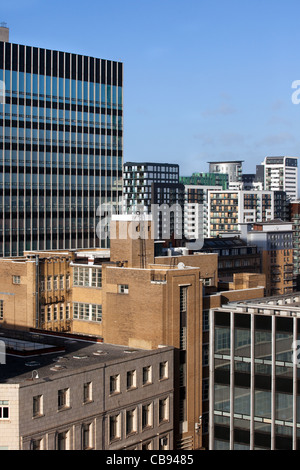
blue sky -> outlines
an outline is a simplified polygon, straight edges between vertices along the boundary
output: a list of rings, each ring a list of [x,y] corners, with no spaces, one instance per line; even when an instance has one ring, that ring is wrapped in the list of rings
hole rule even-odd
[[[260,163],[266,155],[281,155],[300,156],[300,106],[292,103],[292,82],[300,79],[300,29],[299,24],[300,0],[88,0],[84,2],[65,0],[47,2],[43,0],[12,0],[2,3],[0,21],[5,21],[10,29],[10,42],[85,54],[124,62],[124,161],[154,161],[179,163],[181,175],[188,175],[195,171],[208,171],[208,160],[239,159],[244,160],[244,172],[255,172],[255,165]]]

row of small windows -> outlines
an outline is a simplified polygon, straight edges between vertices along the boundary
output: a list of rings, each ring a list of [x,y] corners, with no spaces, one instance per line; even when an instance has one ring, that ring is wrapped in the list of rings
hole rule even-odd
[[[70,304],[58,303],[60,304],[56,304],[45,306],[41,306],[40,309],[40,322],[42,323],[61,320],[69,320],[70,318]]]
[[[73,80],[41,75],[5,70],[0,70],[0,80],[4,81],[6,95],[15,95],[38,96],[43,99],[60,100],[68,101],[72,100],[78,102],[84,102],[91,105],[98,104],[118,107],[122,108],[123,98],[122,87],[113,85],[102,84],[91,82],[77,80]]]
[[[137,379],[137,370],[131,370],[126,373],[126,391],[137,388],[138,384]],[[121,378],[120,374],[110,376],[110,395],[121,393]],[[141,382],[143,386],[148,385],[153,383],[153,370],[152,366],[145,366],[142,370],[141,378]],[[163,380],[168,378],[169,376],[168,362],[164,361],[159,363],[159,380]]]
[[[70,276],[68,273],[67,275],[63,275],[45,276],[41,276],[40,279],[39,283],[40,287],[40,292],[56,290],[70,289]]]

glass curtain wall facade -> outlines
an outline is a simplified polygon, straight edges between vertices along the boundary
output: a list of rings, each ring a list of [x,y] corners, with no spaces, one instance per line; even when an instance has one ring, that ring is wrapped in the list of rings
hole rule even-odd
[[[300,449],[300,401],[299,396],[300,361],[294,361],[292,343],[300,339],[300,319],[273,315],[237,313],[225,309],[221,311],[211,311],[210,390],[210,449],[219,450],[225,449],[232,450],[296,450]]]
[[[99,240],[96,229],[98,221],[97,208],[102,204],[118,203],[122,195],[123,123],[123,64],[91,57],[15,44],[0,42],[0,79],[5,85],[5,98],[0,110],[0,256],[10,256],[21,255],[26,250],[85,248],[108,245],[108,239]]]

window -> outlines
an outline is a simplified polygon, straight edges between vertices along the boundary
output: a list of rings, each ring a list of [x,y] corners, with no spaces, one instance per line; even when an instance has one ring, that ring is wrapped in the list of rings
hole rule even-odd
[[[40,292],[44,292],[45,290],[45,278],[46,277],[42,276],[40,278]]]
[[[83,424],[82,429],[82,449],[85,450],[92,448],[91,441],[91,424]]]
[[[40,322],[42,325],[45,321],[45,308],[46,307],[42,306],[40,308]]]
[[[142,429],[152,426],[153,422],[152,415],[153,417],[153,413],[152,411],[153,409],[152,404],[146,404],[142,406]]]
[[[3,310],[4,305],[4,301],[2,300],[0,300],[0,320],[3,320],[4,316],[4,308]]]
[[[60,320],[63,320],[64,316],[64,305],[62,304],[60,304]]]
[[[121,418],[120,414],[118,414],[116,415],[110,416],[109,421],[109,431],[110,441],[114,440],[115,439],[119,439],[121,436]]]
[[[56,274],[54,277],[53,287],[54,291],[58,290],[58,277]]]
[[[52,278],[53,277],[49,276],[47,278],[47,289],[48,291],[52,290]]]
[[[128,294],[129,292],[129,286],[127,285],[118,285],[118,293],[124,294]]]
[[[9,419],[9,402],[5,400],[0,401],[0,419]]]
[[[143,385],[149,384],[152,383],[152,367],[150,366],[145,366],[147,367],[143,367]]]
[[[47,308],[47,321],[51,321],[51,307],[50,304]]]
[[[110,377],[110,394],[120,393],[120,375],[114,375]]]
[[[102,288],[102,267],[95,268],[89,267],[84,267],[74,266],[73,269],[73,285],[77,287],[87,287]]]
[[[79,320],[92,321],[98,322],[101,323],[102,321],[102,305],[90,304],[73,302],[73,319]]]
[[[33,397],[33,417],[43,416],[43,399],[42,395],[38,395]]]
[[[57,450],[68,450],[69,446],[68,431],[64,431],[66,432],[61,432],[57,434]]]
[[[58,408],[59,410],[69,408],[70,404],[70,402],[69,389],[67,388],[59,390],[58,391]]]
[[[66,319],[69,319],[70,317],[70,304],[68,304],[70,303],[66,304]]]
[[[168,450],[169,448],[169,441],[168,436],[164,436],[159,438],[159,450]]]
[[[168,378],[168,362],[166,361],[162,362],[161,362],[159,366],[159,376],[160,380],[162,380]]]
[[[60,275],[59,282],[59,289],[62,290],[64,289],[64,275]]]
[[[168,398],[164,398],[159,400],[159,423],[164,422],[162,421],[167,421],[169,418],[168,402]]]
[[[131,410],[126,411],[126,433],[127,435],[132,433],[137,432],[137,410],[136,408]]]
[[[136,387],[136,371],[134,370],[132,370],[127,372],[127,390],[129,390]]]
[[[66,289],[70,289],[70,276],[68,273],[66,276]]]
[[[84,383],[83,390],[83,401],[84,403],[88,403],[92,401],[92,382],[86,382],[88,383]]]
[[[53,320],[56,321],[57,319],[58,306],[56,305],[54,305],[53,310]]]
[[[43,442],[42,439],[33,439],[31,442],[31,450],[41,450],[43,449],[42,442]]]
[[[202,400],[208,400],[209,398],[209,379],[207,378],[202,380]]]
[[[20,276],[14,275],[13,276],[13,284],[20,284],[21,280]]]
[[[209,310],[203,310],[203,332],[208,331],[209,331]]]

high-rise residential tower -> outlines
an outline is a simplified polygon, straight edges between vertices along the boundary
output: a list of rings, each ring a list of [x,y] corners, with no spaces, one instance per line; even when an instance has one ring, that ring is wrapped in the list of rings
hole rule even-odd
[[[285,191],[290,201],[296,200],[298,196],[298,157],[285,157],[287,156],[271,157],[267,156],[262,163],[264,167],[264,190],[281,191]]]
[[[0,105],[0,256],[22,255],[25,250],[64,249],[106,246],[107,240],[98,239],[97,225],[100,221],[96,211],[100,205],[117,203],[122,193],[122,150],[123,146],[122,127],[123,63],[75,54],[16,44],[8,42],[8,34],[2,34],[0,45],[0,79],[5,88],[4,103]]]

